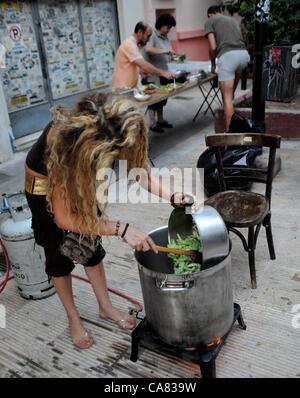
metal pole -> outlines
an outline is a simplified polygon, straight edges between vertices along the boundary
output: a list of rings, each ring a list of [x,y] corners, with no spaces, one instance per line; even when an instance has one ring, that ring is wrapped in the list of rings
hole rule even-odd
[[[255,50],[254,69],[253,92],[252,118],[256,131],[264,133],[265,131],[265,102],[262,98],[262,81],[263,59],[263,51],[264,47],[267,43],[268,23],[269,19],[270,5],[270,0],[256,0],[256,11],[255,34]]]

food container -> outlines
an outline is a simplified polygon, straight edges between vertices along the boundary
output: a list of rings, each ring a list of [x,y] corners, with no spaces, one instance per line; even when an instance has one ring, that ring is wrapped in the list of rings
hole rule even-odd
[[[134,97],[136,101],[143,102],[149,100],[151,97],[151,95],[146,93],[141,92],[136,89],[134,89]]]
[[[187,77],[189,73],[184,70],[177,70],[175,73],[175,78],[176,82],[181,83],[185,83],[187,81]]]

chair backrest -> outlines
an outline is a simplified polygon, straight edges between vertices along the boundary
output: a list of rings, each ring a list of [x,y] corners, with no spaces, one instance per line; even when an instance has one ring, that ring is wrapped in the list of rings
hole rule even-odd
[[[280,147],[281,137],[277,135],[262,134],[254,133],[244,133],[240,134],[234,133],[236,134],[215,134],[206,136],[206,144],[207,146],[215,149],[219,181],[221,191],[226,191],[226,182],[237,180],[237,179],[247,181],[257,182],[266,184],[266,190],[265,194],[271,205],[271,196],[275,162],[276,149]],[[265,169],[261,169],[252,167],[248,167],[229,165],[223,165],[222,156],[222,150],[227,147],[250,147],[269,148],[269,156],[267,166]],[[234,175],[233,172],[240,172],[240,175]]]

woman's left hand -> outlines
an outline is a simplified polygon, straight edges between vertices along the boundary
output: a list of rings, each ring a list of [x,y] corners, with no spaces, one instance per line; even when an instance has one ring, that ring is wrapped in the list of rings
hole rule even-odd
[[[171,196],[170,201],[171,204],[174,208],[179,207],[191,206],[191,210],[192,212],[196,212],[198,211],[200,206],[196,199],[196,196],[190,193],[178,192],[176,192]]]
[[[178,192],[176,192],[171,196],[170,201],[171,205],[174,207],[192,206],[196,201],[196,199],[194,195],[190,193]]]

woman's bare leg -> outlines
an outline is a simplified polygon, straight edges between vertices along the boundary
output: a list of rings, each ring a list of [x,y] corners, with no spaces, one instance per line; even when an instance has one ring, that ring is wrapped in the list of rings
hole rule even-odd
[[[86,331],[81,322],[79,314],[75,304],[73,295],[71,275],[61,277],[53,277],[51,278],[54,285],[57,293],[66,311],[69,321],[70,333],[72,340],[78,342],[80,339],[80,348],[87,348],[91,345],[92,341],[91,337],[84,337]]]
[[[96,266],[90,267],[85,267],[85,271],[92,286],[99,305],[99,312],[101,316],[117,321],[124,319],[124,313],[123,313],[112,305],[108,292],[103,262],[102,262]],[[133,324],[134,328],[135,324]]]

